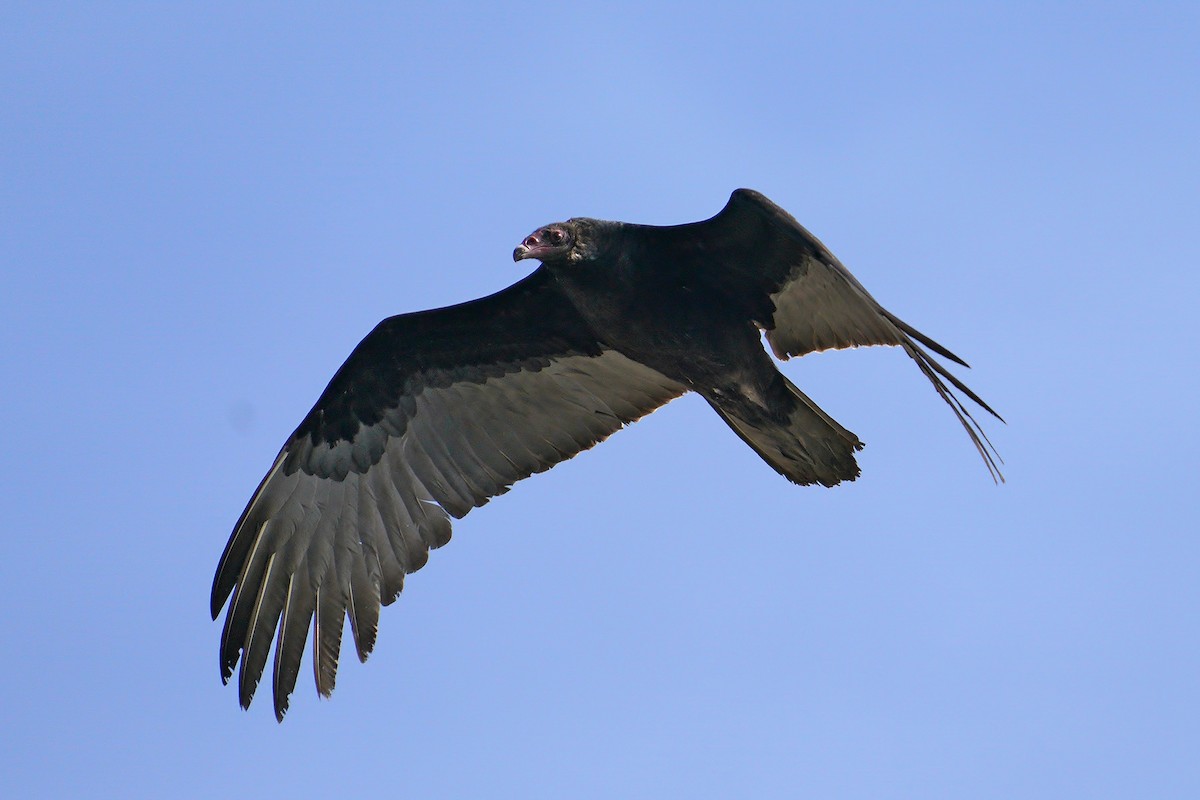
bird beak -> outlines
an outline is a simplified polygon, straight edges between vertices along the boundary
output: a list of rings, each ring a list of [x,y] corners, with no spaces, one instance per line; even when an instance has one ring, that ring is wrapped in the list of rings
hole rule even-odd
[[[537,231],[528,236],[514,249],[513,256],[514,262],[530,258],[540,258],[546,249],[544,241],[539,236]]]

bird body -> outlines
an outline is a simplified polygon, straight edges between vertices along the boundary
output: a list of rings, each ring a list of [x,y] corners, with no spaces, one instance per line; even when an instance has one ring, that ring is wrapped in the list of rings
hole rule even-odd
[[[863,444],[792,384],[762,347],[761,332],[779,359],[826,349],[882,344],[902,347],[948,403],[997,480],[997,456],[954,389],[994,415],[994,411],[923,349],[964,365],[961,359],[882,308],[822,244],[779,208],[757,192],[736,190],[721,213],[703,222],[661,227],[576,218],[535,230],[514,252],[513,258],[543,261],[531,275],[496,294],[450,307],[384,319],[354,350],[284,446],[235,526],[218,566],[210,602],[214,620],[231,595],[221,642],[221,674],[227,681],[240,660],[239,700],[249,706],[276,634],[273,684],[276,716],[283,719],[311,625],[316,688],[327,696],[334,687],[344,619],[349,619],[359,658],[364,661],[374,645],[380,606],[396,600],[406,575],[426,564],[428,551],[450,540],[450,523],[528,476],[559,463],[687,391],[699,393],[728,425],[774,469],[793,483],[833,485],[859,476],[854,454]]]

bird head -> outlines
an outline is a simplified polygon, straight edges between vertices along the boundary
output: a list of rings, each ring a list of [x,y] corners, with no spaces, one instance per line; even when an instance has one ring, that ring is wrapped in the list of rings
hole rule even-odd
[[[514,262],[531,258],[543,261],[559,261],[568,259],[576,243],[575,226],[570,222],[551,224],[540,228],[523,239],[513,252]]]
[[[596,259],[600,250],[599,244],[603,240],[600,234],[604,227],[611,224],[588,218],[581,217],[541,227],[525,238],[513,251],[514,262],[532,258],[547,264],[575,264]]]

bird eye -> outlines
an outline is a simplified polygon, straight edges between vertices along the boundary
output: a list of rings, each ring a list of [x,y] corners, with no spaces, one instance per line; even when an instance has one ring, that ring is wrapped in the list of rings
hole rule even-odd
[[[563,232],[559,229],[552,229],[548,232],[548,236],[552,244],[557,245],[562,244],[565,237]]]

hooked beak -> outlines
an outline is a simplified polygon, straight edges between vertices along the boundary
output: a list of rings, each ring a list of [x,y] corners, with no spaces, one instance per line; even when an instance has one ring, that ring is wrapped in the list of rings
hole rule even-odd
[[[514,262],[531,258],[538,258],[549,249],[546,245],[545,241],[539,236],[540,231],[529,235],[514,249],[513,256]]]

